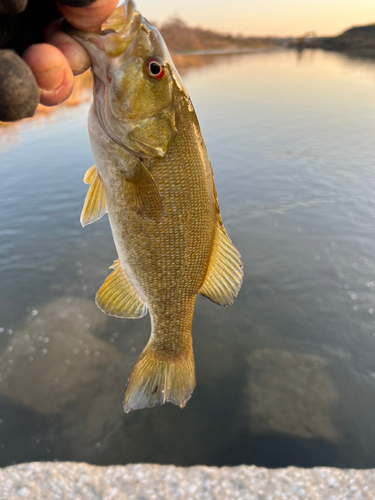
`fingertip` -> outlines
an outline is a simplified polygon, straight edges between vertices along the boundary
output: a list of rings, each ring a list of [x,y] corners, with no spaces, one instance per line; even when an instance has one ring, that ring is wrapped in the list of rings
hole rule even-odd
[[[89,69],[91,62],[88,53],[84,50],[82,46],[71,37],[65,33],[60,31],[50,31],[46,38],[46,42],[60,50],[65,57],[74,75],[78,75]]]
[[[40,102],[47,106],[53,106],[61,103],[69,97],[73,89],[73,73],[66,58],[59,49],[51,45],[43,43],[30,46],[24,53],[23,58],[32,70],[40,90]]]

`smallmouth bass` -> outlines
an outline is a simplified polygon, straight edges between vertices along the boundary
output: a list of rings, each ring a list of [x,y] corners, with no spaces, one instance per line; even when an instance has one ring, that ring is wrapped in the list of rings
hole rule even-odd
[[[243,273],[240,255],[226,234],[219,210],[211,165],[193,106],[159,32],[136,10],[132,1],[127,1],[107,20],[100,35],[77,30],[69,26],[65,30],[84,47],[91,57],[94,80],[94,98],[89,115],[89,135],[95,165],[87,171],[84,180],[89,186],[80,221],[85,226],[108,214],[118,257],[112,267],[113,271],[96,294],[96,303],[105,313],[122,318],[140,318],[150,312],[152,330],[149,341],[132,370],[128,381],[123,404],[125,412],[171,402],[184,408],[196,385],[191,330],[196,294],[200,293],[219,305],[230,305],[237,295],[242,283]]]

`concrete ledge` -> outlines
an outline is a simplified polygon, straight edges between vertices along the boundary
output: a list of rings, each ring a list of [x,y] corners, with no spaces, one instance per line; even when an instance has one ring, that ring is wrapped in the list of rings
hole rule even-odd
[[[0,470],[0,500],[17,500],[24,498],[31,500],[153,500],[230,500],[234,499],[253,500],[375,500],[375,470],[342,470],[330,468],[299,469],[294,467],[270,470],[253,466],[226,467],[220,468],[200,466],[188,468],[154,465],[136,465],[101,467],[93,466],[81,463],[31,463],[13,466]]]

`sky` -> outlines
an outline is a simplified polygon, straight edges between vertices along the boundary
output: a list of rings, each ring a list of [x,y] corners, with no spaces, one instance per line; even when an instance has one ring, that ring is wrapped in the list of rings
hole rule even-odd
[[[172,17],[178,17],[192,26],[198,26],[226,33],[263,36],[262,35],[298,36],[308,31],[314,31],[319,35],[336,35],[353,26],[371,24],[375,24],[375,0],[215,0],[135,0],[139,11],[151,21],[160,22]]]

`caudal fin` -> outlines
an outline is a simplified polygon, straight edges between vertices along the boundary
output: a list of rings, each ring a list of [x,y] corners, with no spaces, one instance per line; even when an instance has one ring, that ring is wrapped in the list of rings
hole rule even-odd
[[[186,351],[175,358],[167,358],[161,355],[156,351],[147,346],[141,354],[131,372],[128,382],[123,403],[124,411],[127,413],[133,410],[164,404],[166,402],[170,402],[183,408],[191,396],[196,384],[195,379],[195,372],[193,352],[191,348]]]

